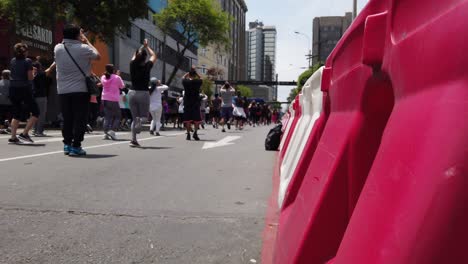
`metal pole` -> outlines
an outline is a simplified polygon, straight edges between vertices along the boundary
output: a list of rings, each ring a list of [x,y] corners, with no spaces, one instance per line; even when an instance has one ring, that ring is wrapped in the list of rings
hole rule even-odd
[[[357,16],[357,0],[353,0],[353,21]]]

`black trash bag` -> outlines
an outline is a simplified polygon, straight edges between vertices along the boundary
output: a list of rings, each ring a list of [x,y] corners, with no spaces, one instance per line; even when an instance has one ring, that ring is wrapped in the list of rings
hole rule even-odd
[[[278,124],[278,125],[271,129],[268,134],[265,141],[265,150],[273,151],[277,151],[280,145],[282,133],[282,124]]]

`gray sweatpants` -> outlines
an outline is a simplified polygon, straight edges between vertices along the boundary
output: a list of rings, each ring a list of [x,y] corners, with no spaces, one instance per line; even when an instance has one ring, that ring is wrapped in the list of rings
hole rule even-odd
[[[110,130],[114,130],[114,131],[118,129],[120,125],[121,116],[121,112],[119,104],[119,102],[107,101],[103,101],[104,107],[104,112],[105,116],[104,123],[104,132],[108,132]]]
[[[44,125],[46,120],[47,110],[47,97],[39,97],[35,98],[36,103],[38,106],[40,115],[34,127],[34,132],[38,134],[42,134],[44,131]]]
[[[142,91],[130,90],[128,94],[129,98],[129,105],[133,120],[131,127],[132,135],[132,141],[136,141],[136,134],[141,133],[142,123],[142,119],[146,119],[148,116],[149,107],[150,103],[150,96],[149,91]]]

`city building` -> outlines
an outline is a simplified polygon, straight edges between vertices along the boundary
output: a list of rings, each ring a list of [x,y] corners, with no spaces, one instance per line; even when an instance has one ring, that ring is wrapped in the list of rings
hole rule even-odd
[[[348,12],[343,16],[317,17],[313,19],[313,39],[312,60],[313,64],[320,62],[324,63],[336,45],[352,22],[352,12]]]
[[[244,34],[246,26],[246,13],[248,10],[247,6],[244,0],[219,0],[221,7],[225,12],[229,13],[232,18],[230,30],[230,38],[232,41],[230,50],[229,54],[228,67],[229,68],[228,77],[229,80],[246,80],[245,71],[246,64],[245,57],[246,50],[245,43],[245,34]]]
[[[247,66],[247,76],[248,80],[257,81],[276,81],[276,28],[273,26],[265,26],[261,21],[249,22],[249,28],[247,32],[247,57],[248,61]],[[267,101],[276,100],[277,94],[277,87],[271,87],[270,91],[263,99]],[[253,94],[257,94],[256,90],[262,90],[262,92],[258,91],[258,93],[265,94],[264,89],[266,87],[252,86]]]
[[[111,48],[112,52],[111,61],[115,64],[117,68],[121,70],[124,81],[130,84],[130,75],[129,62],[136,50],[141,47],[144,39],[148,39],[150,47],[157,53],[158,59],[152,70],[151,75],[160,79],[164,82],[168,79],[174,68],[177,62],[177,40],[183,43],[183,38],[182,34],[175,33],[171,35],[164,34],[158,27],[154,19],[154,14],[160,11],[167,6],[167,0],[150,0],[148,3],[148,13],[147,17],[133,21],[130,29],[124,34],[118,33]],[[198,65],[197,56],[198,47],[194,46],[186,51],[183,65],[178,71],[175,78],[170,86],[169,97],[176,97],[182,90],[182,76],[189,70],[192,65]]]
[[[244,31],[246,24],[245,16],[248,9],[244,0],[218,0],[222,10],[230,15],[233,20],[231,21],[229,35],[230,42],[228,51],[225,51],[215,45],[210,45],[206,47],[200,47],[198,55],[198,68],[202,74],[207,75],[209,69],[216,71],[216,79],[223,80],[246,80],[246,38]]]

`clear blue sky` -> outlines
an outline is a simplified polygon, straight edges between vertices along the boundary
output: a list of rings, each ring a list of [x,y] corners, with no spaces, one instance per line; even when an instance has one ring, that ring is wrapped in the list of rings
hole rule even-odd
[[[305,37],[294,33],[294,31],[298,31],[307,35],[312,39],[312,22],[314,17],[321,16],[344,16],[345,12],[352,12],[352,0],[290,0],[286,1],[282,0],[245,0],[249,10],[246,15],[247,27],[249,22],[257,20],[262,21],[266,25],[272,25],[277,27],[277,60],[276,71],[279,75],[280,81],[288,81],[297,80],[297,77],[305,70],[300,67],[306,67],[308,63],[305,56],[308,52],[309,40]],[[279,87],[278,94],[278,98],[281,102],[286,99],[292,87]],[[368,0],[358,0],[358,12],[366,5]]]

